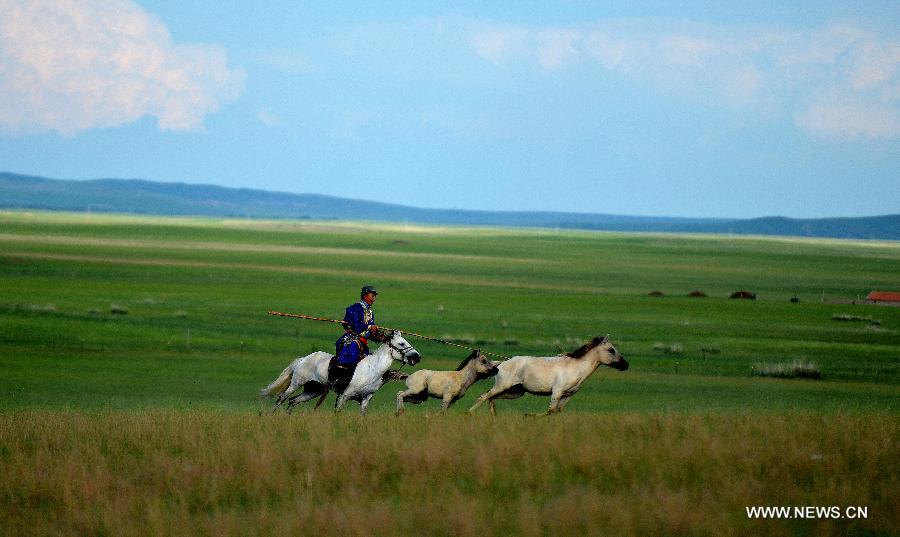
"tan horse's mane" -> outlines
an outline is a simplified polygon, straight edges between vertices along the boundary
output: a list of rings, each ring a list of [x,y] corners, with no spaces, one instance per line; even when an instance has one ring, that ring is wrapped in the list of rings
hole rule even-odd
[[[462,361],[456,369],[456,371],[460,371],[472,360],[477,357],[480,351],[476,349],[466,358]]]
[[[590,350],[605,342],[607,338],[598,336],[579,348],[571,352],[564,355],[575,359],[581,358],[587,354]]]

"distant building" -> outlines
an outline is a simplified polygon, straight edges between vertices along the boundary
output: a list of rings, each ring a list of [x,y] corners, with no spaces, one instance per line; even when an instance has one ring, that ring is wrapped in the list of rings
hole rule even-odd
[[[880,303],[900,305],[900,292],[888,292],[874,291],[868,294],[866,299],[874,303]]]

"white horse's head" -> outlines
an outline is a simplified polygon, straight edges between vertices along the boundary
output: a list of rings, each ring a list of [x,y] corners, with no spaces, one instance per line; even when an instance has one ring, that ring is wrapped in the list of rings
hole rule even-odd
[[[383,334],[383,344],[390,348],[391,358],[406,364],[415,365],[420,361],[421,357],[417,350],[403,338],[401,331],[391,331]]]
[[[611,343],[608,335],[603,337],[597,337],[580,348],[566,355],[573,358],[581,358],[589,354],[594,355],[599,361],[602,364],[621,371],[629,369],[629,364]]]

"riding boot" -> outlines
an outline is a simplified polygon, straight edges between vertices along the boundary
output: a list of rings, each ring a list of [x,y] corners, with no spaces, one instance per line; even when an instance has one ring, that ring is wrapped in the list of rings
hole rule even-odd
[[[355,364],[343,364],[339,363],[336,357],[330,361],[328,370],[329,388],[339,394],[343,393],[349,384],[355,369]]]

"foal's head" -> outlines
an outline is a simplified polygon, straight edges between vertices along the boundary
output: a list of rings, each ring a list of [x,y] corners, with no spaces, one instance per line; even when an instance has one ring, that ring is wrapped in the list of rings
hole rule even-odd
[[[486,378],[497,374],[498,370],[497,365],[478,351],[478,355],[476,359],[476,373],[479,379]]]
[[[629,369],[629,364],[611,343],[608,335],[603,337],[596,337],[592,340],[580,348],[568,354],[569,357],[578,359],[584,357],[589,354],[596,355],[599,359],[600,363],[618,370],[623,371]]]
[[[495,375],[497,372],[497,365],[488,359],[485,355],[481,353],[480,349],[476,349],[464,360],[460,364],[456,370],[459,371],[472,364],[479,379],[487,378],[487,377]]]

